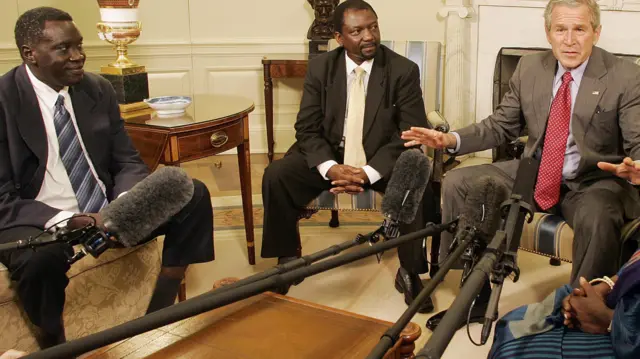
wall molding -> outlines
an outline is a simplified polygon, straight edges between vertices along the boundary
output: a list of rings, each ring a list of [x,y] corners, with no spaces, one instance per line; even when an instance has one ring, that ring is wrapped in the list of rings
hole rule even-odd
[[[249,38],[245,39],[216,39],[206,42],[192,43],[184,42],[151,43],[139,42],[132,44],[129,51],[130,57],[139,59],[154,58],[183,58],[187,56],[218,56],[222,57],[233,56],[267,56],[276,53],[279,57],[290,55],[302,59],[306,57],[307,49],[307,42],[303,39]],[[90,60],[104,60],[108,61],[115,57],[113,46],[103,41],[96,40],[85,42],[85,49]],[[20,57],[14,43],[0,43],[0,63],[4,64],[11,63],[19,63]]]

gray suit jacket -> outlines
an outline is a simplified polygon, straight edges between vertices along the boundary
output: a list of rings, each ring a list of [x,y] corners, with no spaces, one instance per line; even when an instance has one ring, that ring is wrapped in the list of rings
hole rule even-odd
[[[627,60],[623,60],[595,46],[584,74],[575,104],[572,122],[572,131],[581,156],[581,160],[578,169],[577,182],[611,176],[597,168],[597,162],[602,161],[618,163],[627,155],[635,159],[640,159],[640,67]],[[553,80],[557,70],[557,61],[550,51],[522,57],[510,81],[510,89],[494,113],[479,123],[471,125],[457,131],[461,138],[460,155],[492,148],[517,138],[520,128],[519,119],[522,113],[528,128],[528,141],[525,148],[524,157],[530,157],[542,144],[548,118],[552,96]]]
[[[570,189],[576,191],[595,184],[608,187],[611,181],[599,181],[614,178],[613,174],[601,170],[596,166],[599,161],[620,163],[626,155],[636,160],[640,160],[640,67],[629,61],[620,58],[598,47],[594,47],[577,95],[572,121],[572,132],[581,156],[576,179],[566,182]],[[520,130],[520,116],[524,117],[528,130],[528,139],[523,156],[530,157],[542,145],[552,99],[553,82],[557,69],[557,60],[550,50],[522,57],[510,81],[510,88],[494,113],[479,123],[471,125],[457,131],[461,139],[459,155],[493,148],[516,138]],[[518,161],[495,164],[511,176],[515,177]],[[637,207],[638,193],[626,185],[627,195],[632,201],[627,204],[626,208]]]

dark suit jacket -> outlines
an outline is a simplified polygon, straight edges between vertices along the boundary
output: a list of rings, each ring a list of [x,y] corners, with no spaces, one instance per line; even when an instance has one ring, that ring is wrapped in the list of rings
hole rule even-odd
[[[15,226],[26,225],[42,228],[47,221],[60,211],[35,200],[41,188],[46,170],[47,156],[47,140],[44,124],[36,95],[26,72],[24,64],[13,69],[0,78],[0,230]],[[101,181],[105,184],[108,199],[112,200],[148,175],[148,169],[133,146],[125,130],[113,89],[109,82],[98,75],[86,73],[82,81],[69,89],[78,127],[89,156]]]
[[[388,180],[396,160],[405,148],[400,133],[412,126],[428,127],[420,83],[419,68],[415,63],[395,53],[385,46],[380,46],[375,58],[368,83],[363,131],[363,144],[368,164]],[[301,151],[305,156],[309,167],[313,168],[326,161],[333,160],[341,163],[343,159],[339,147],[343,134],[347,94],[346,62],[344,48],[340,47],[310,61],[304,84],[304,90],[300,108],[295,126],[297,141],[292,148]]]
[[[620,163],[626,155],[636,160],[640,160],[640,67],[630,61],[622,59],[595,46],[585,70],[574,106],[571,127],[581,158],[576,179],[566,182],[571,190],[578,191],[592,185],[602,186],[617,191],[624,187],[627,213],[637,212],[638,195],[626,181],[617,181],[618,185],[599,180],[617,178],[613,174],[601,170],[596,166],[599,161]],[[471,125],[457,131],[461,138],[460,155],[492,148],[516,138],[520,130],[520,118],[522,113],[528,129],[528,140],[524,153],[524,157],[530,157],[542,146],[553,93],[553,81],[557,71],[557,60],[550,50],[522,57],[510,81],[510,89],[494,113],[479,123]],[[517,161],[495,164],[513,177],[516,173]]]

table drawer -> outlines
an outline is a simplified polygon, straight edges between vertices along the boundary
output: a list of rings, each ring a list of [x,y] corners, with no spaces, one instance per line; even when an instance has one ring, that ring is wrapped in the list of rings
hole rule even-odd
[[[277,65],[271,65],[270,69],[272,78],[304,78],[306,74],[307,70],[307,65],[293,64],[279,64]]]
[[[234,123],[219,127],[205,129],[185,134],[178,135],[178,146],[179,156],[181,161],[205,156],[223,152],[236,147],[243,141],[243,134],[242,119]]]

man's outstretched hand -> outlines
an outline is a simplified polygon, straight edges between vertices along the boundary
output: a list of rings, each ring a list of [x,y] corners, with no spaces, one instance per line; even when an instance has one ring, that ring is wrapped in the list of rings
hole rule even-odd
[[[598,167],[603,170],[610,172],[621,178],[625,179],[635,185],[640,185],[640,164],[634,162],[631,158],[627,157],[619,164],[615,164],[604,162],[598,162]]]
[[[331,193],[336,194],[342,193],[355,194],[362,192],[364,184],[368,183],[368,178],[363,169],[345,165],[335,164],[327,171],[327,177],[331,180],[331,184],[334,186],[330,191]]]

